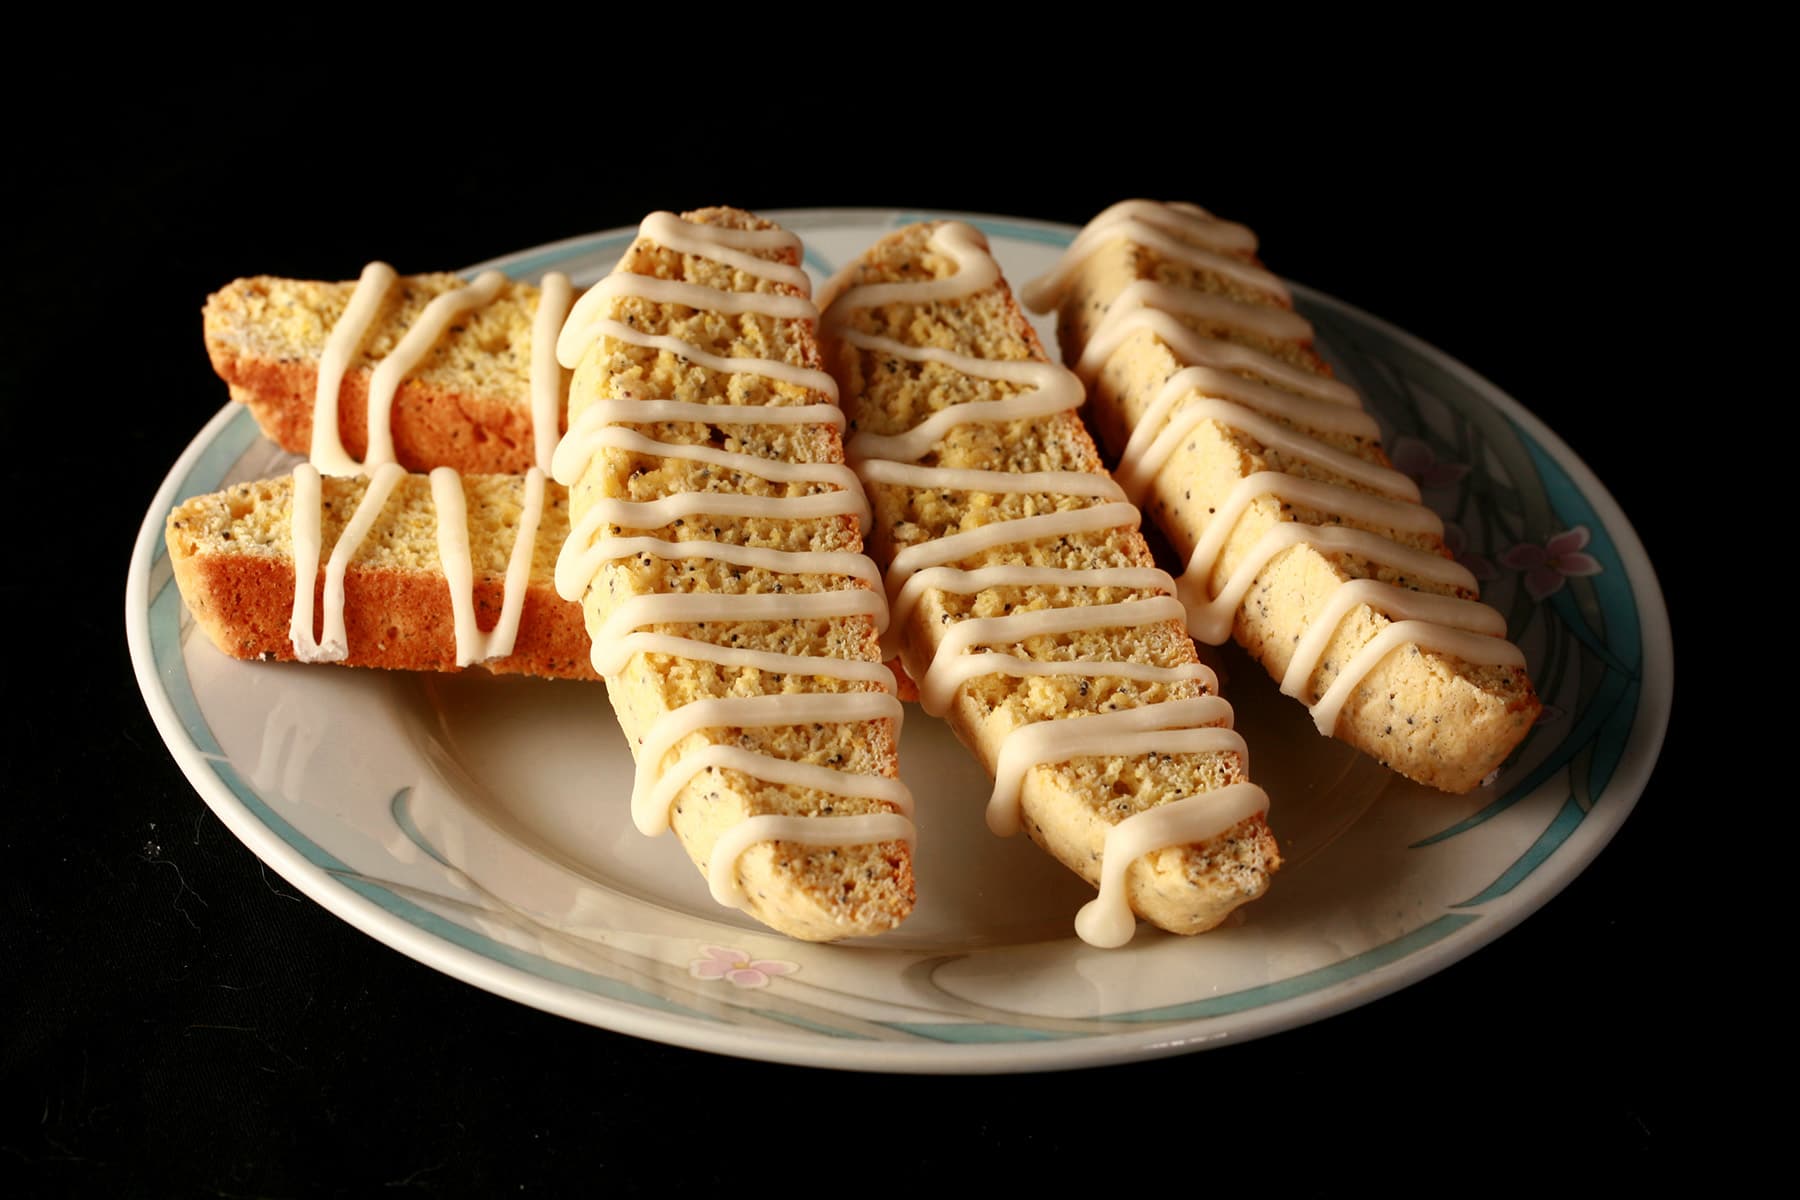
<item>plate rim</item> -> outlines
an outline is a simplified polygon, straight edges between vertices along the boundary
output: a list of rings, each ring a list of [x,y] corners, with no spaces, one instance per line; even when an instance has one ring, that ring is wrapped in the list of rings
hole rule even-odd
[[[196,434],[166,474],[139,526],[125,588],[126,634],[133,671],[158,733],[188,781],[236,839],[315,903],[365,934],[429,967],[502,997],[596,1027],[667,1044],[768,1062],[897,1073],[995,1073],[1082,1068],[1162,1057],[1261,1037],[1349,1011],[1419,981],[1478,951],[1546,905],[1591,864],[1630,815],[1658,763],[1672,711],[1673,649],[1666,597],[1641,538],[1615,497],[1582,458],[1544,421],[1505,391],[1448,353],[1375,314],[1304,285],[1290,283],[1297,296],[1347,315],[1445,369],[1473,394],[1527,432],[1570,477],[1601,519],[1627,572],[1641,630],[1640,701],[1615,772],[1580,826],[1526,877],[1533,884],[1490,899],[1477,921],[1348,978],[1227,1016],[1190,1018],[1170,1025],[1055,1040],[1006,1042],[866,1041],[788,1031],[777,1034],[635,1006],[526,971],[451,941],[376,903],[310,859],[248,808],[212,767],[211,757],[194,742],[160,677],[151,638],[152,580],[166,518],[199,459],[236,423],[254,421],[242,406],[229,400]],[[1078,227],[1037,218],[921,208],[833,207],[771,210],[763,215],[784,225],[817,224],[836,216],[878,221],[907,217],[992,221],[1071,238]],[[498,256],[466,270],[520,263],[534,257],[577,254],[580,246],[632,233],[633,226],[580,234]]]

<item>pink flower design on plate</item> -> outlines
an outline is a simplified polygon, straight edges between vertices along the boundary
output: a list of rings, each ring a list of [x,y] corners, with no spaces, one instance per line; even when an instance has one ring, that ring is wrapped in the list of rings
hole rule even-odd
[[[1542,601],[1561,589],[1567,578],[1597,575],[1604,569],[1597,560],[1582,551],[1591,538],[1586,526],[1578,526],[1570,530],[1554,535],[1543,545],[1524,543],[1514,546],[1501,556],[1501,563],[1511,569],[1525,571],[1525,587],[1534,600]]]
[[[755,988],[766,987],[772,977],[792,974],[800,968],[797,963],[781,960],[754,959],[746,952],[730,947],[711,945],[701,947],[704,957],[690,961],[690,974],[696,978],[710,980],[724,979],[741,988]]]
[[[1460,526],[1450,522],[1444,522],[1443,537],[1446,547],[1450,550],[1455,560],[1469,570],[1476,579],[1482,581],[1491,581],[1499,578],[1500,573],[1491,561],[1484,556],[1469,550],[1467,536]]]
[[[1396,469],[1411,477],[1424,489],[1439,489],[1453,486],[1471,471],[1468,464],[1439,461],[1435,451],[1422,440],[1404,435],[1396,441],[1392,453],[1392,461]]]

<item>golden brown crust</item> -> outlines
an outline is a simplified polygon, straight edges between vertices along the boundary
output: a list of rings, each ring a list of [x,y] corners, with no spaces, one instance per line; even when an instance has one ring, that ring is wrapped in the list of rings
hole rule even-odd
[[[496,397],[471,395],[408,380],[399,387],[391,414],[396,460],[410,472],[426,472],[440,465],[475,474],[522,474],[535,463],[528,409]],[[292,453],[309,454],[317,373],[316,365],[220,355],[213,359],[215,370],[230,386],[231,397],[248,408],[266,437]],[[361,462],[367,450],[367,402],[370,372],[359,371],[346,374],[340,392],[339,434],[348,455]]]
[[[350,652],[340,665],[411,671],[457,672],[453,617],[444,578],[420,572],[350,569],[345,578],[345,625]],[[205,553],[173,557],[177,583],[190,612],[215,646],[234,658],[261,661],[295,661],[290,631],[294,592],[292,562]],[[489,673],[596,680],[578,608],[538,585],[526,593],[514,654],[480,664]],[[477,583],[474,593],[479,627],[490,630],[503,602],[501,582],[490,578]],[[315,634],[323,604],[323,577],[315,593]]]
[[[274,480],[191,499],[170,513],[164,531],[178,588],[195,621],[221,651],[238,659],[291,662],[295,657],[290,635],[295,580],[288,521],[288,480]],[[417,671],[457,671],[454,617],[447,583],[432,554],[420,555],[420,566],[373,562],[361,553],[346,570],[344,615],[348,652],[343,665]],[[491,673],[594,680],[589,643],[578,606],[559,598],[545,562],[539,563],[525,595],[513,654],[480,665]],[[500,612],[505,591],[501,572],[477,570],[473,592],[478,628],[491,629]],[[315,636],[321,632],[327,541],[322,552],[314,603]],[[398,516],[391,505],[371,540],[379,539]],[[349,493],[342,481],[326,481],[329,496]],[[427,491],[422,481],[409,481],[410,490]],[[477,528],[470,536],[479,543],[483,533]]]
[[[441,339],[431,362],[400,383],[390,418],[397,462],[415,473],[445,465],[470,474],[521,474],[535,464],[528,374],[529,328],[538,296],[536,288],[510,283],[481,319],[500,328],[498,333],[461,321]],[[319,362],[325,339],[352,285],[255,277],[237,280],[208,297],[202,316],[209,361],[235,400],[249,408],[265,435],[291,453],[309,454]],[[338,432],[348,454],[360,461],[366,452],[368,394],[377,355],[371,351],[355,358],[341,381]],[[384,350],[402,332],[417,306],[394,301],[384,307],[367,344]],[[403,277],[399,287],[427,298],[463,282],[453,275]],[[487,358],[504,367],[480,373],[466,368]]]

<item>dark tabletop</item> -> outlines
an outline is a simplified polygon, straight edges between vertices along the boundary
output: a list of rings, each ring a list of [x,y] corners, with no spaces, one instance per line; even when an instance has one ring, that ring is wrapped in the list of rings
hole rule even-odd
[[[1698,762],[1679,701],[1661,763],[1635,812],[1591,867],[1515,931],[1439,974],[1365,1007],[1264,1039],[1136,1065],[1024,1078],[876,1077],[740,1061],[594,1029],[502,999],[424,967],[308,902],[225,831],[178,770],[151,723],[128,664],[121,611],[126,565],[143,512],[179,451],[227,397],[205,361],[197,316],[206,292],[244,273],[349,279],[372,257],[411,271],[454,268],[513,249],[637,221],[646,211],[727,203],[754,209],[863,204],[1008,213],[1077,223],[1127,195],[1188,198],[1256,228],[1272,269],[1390,320],[1461,360],[1548,422],[1589,463],[1635,523],[1668,590],[1678,646],[1692,653],[1662,432],[1645,419],[1647,349],[1670,331],[1645,324],[1640,154],[1654,137],[1575,88],[1521,99],[1507,74],[1433,78],[1238,112],[1186,129],[1167,123],[1086,131],[1075,94],[1031,105],[1028,126],[977,119],[1013,81],[989,79],[994,96],[912,113],[940,146],[855,128],[880,106],[848,102],[773,141],[766,164],[747,154],[695,155],[729,139],[704,110],[664,114],[681,132],[627,137],[599,123],[616,95],[560,96],[544,134],[531,133],[527,94],[491,94],[436,118],[415,104],[319,110],[307,80],[236,68],[118,93],[91,122],[63,117],[28,134],[7,180],[4,386],[14,527],[4,593],[9,624],[0,980],[0,1174],[40,1191],[306,1195],[329,1191],[599,1192],[767,1183],[848,1188],[942,1178],[972,1150],[1004,1181],[1073,1172],[1133,1146],[1155,1145],[1197,1192],[1240,1169],[1270,1187],[1291,1176],[1346,1184],[1444,1157],[1479,1182],[1534,1176],[1549,1161],[1658,1168],[1693,1149],[1708,1099],[1692,1082],[1712,1052],[1697,1008],[1717,969],[1685,926],[1705,887],[1672,878]],[[774,122],[810,88],[744,100]],[[820,1158],[846,1155],[859,1175],[814,1176]]]

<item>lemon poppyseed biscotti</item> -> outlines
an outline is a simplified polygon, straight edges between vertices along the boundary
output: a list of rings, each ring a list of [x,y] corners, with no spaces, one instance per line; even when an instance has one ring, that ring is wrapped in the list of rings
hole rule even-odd
[[[612,701],[638,760],[632,815],[646,834],[672,828],[721,900],[798,939],[825,940],[889,930],[907,916],[914,902],[910,798],[898,778],[896,747],[902,709],[877,649],[885,605],[859,533],[867,502],[843,458],[834,383],[821,369],[813,307],[796,237],[743,211],[719,208],[685,214],[653,213],[614,272],[588,293],[564,327],[558,355],[573,370],[569,433],[558,451],[554,473],[571,487],[572,532],[559,576],[564,595],[580,601]]]
[[[1374,420],[1313,350],[1311,326],[1294,312],[1286,286],[1257,262],[1252,232],[1189,205],[1129,201],[1106,210],[1081,233],[1054,272],[1024,291],[1034,310],[1057,311],[1064,356],[1090,386],[1092,420],[1119,460],[1117,475],[1189,565],[1181,583],[1195,638],[1215,644],[1233,636],[1294,696],[1310,706],[1319,729],[1363,750],[1411,779],[1454,793],[1481,785],[1528,732],[1540,709],[1519,650],[1504,639],[1505,619],[1478,601],[1476,580],[1446,551],[1441,520],[1421,504],[1417,486],[1387,462]]]
[[[266,278],[240,280],[209,299],[203,321],[213,362],[271,439],[310,458],[288,478],[243,485],[177,506],[164,530],[184,602],[217,646],[238,657],[323,661],[414,670],[446,670],[483,662],[493,671],[593,679],[578,610],[555,594],[553,564],[568,528],[566,492],[545,478],[559,430],[567,377],[554,358],[555,335],[574,295],[565,277],[549,275],[541,292],[487,272],[466,283],[452,274],[402,278],[382,263],[371,263],[355,284],[330,285]],[[472,466],[521,474],[459,474]],[[431,477],[406,474],[403,463],[431,470]]]
[[[209,359],[235,399],[247,406],[268,438],[293,453],[316,456],[322,434],[337,438],[352,460],[395,461],[415,473],[445,466],[471,473],[520,474],[548,457],[562,429],[567,375],[543,370],[535,358],[548,355],[573,294],[565,276],[547,275],[541,288],[487,272],[471,283],[448,272],[400,277],[382,263],[371,263],[357,282],[315,282],[263,276],[236,280],[208,298],[202,316]],[[449,320],[433,321],[432,305],[454,309]],[[414,331],[431,330],[429,341]]]
[[[480,662],[489,672],[593,680],[588,640],[577,608],[555,594],[555,559],[569,528],[565,490],[539,476],[422,476],[378,470],[373,479],[322,477],[302,466],[295,475],[246,484],[186,501],[171,512],[164,528],[175,577],[187,609],[219,650],[238,658],[277,662],[299,658],[389,669],[445,671]],[[297,592],[296,570],[311,583]]]
[[[987,819],[997,834],[1025,827],[1035,841],[1101,890],[1077,920],[1077,932],[1094,944],[1116,946],[1132,937],[1134,913],[1165,929],[1191,934],[1214,927],[1237,906],[1262,894],[1280,858],[1263,816],[1268,798],[1248,780],[1247,752],[1211,672],[1198,661],[1171,578],[1156,567],[1138,527],[1139,516],[1104,469],[1074,410],[1082,402],[1079,381],[1046,357],[976,229],[960,223],[912,226],[881,241],[840,278],[825,321],[828,358],[855,430],[849,450],[875,510],[872,552],[887,574],[896,646],[928,712],[945,716],[996,779]]]

